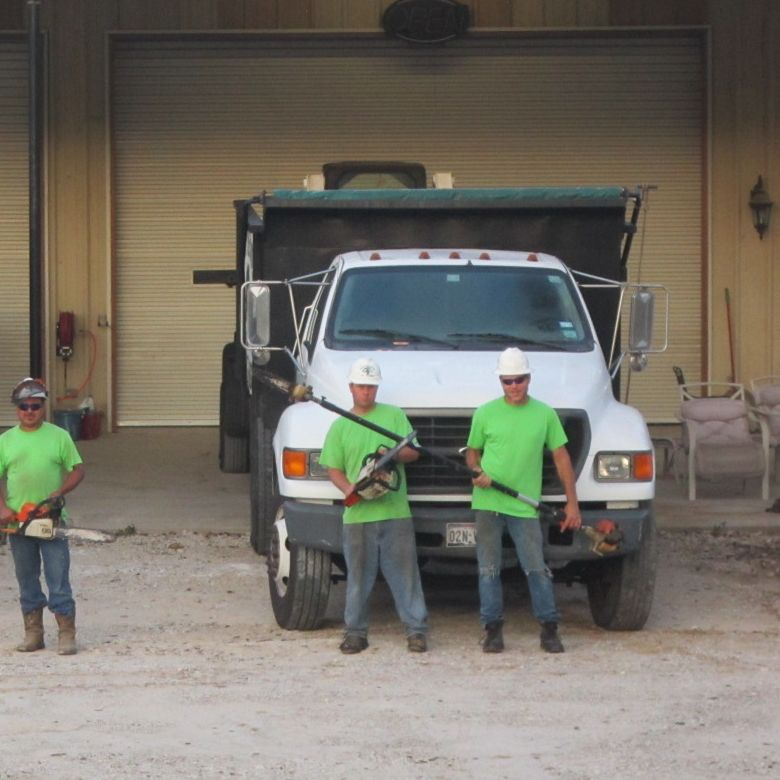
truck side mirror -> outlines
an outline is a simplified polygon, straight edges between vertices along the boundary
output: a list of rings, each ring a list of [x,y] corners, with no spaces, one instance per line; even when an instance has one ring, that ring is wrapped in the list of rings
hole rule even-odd
[[[654,293],[647,289],[641,287],[633,293],[631,300],[631,310],[629,330],[629,343],[630,365],[633,370],[640,371],[647,366],[647,352],[651,350],[654,319],[655,297]]]
[[[266,347],[270,341],[270,289],[268,285],[254,281],[243,283],[241,293],[241,342],[245,349],[256,350]]]
[[[651,348],[654,319],[655,295],[646,288],[640,288],[633,293],[632,298],[629,337],[629,352],[648,352]]]

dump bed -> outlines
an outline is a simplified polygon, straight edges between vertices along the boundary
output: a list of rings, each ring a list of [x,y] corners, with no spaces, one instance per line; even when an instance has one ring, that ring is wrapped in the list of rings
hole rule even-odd
[[[243,281],[246,233],[253,233],[254,278],[275,279],[290,278],[325,269],[337,254],[352,250],[406,248],[410,247],[502,249],[546,252],[560,258],[572,269],[624,281],[625,264],[640,202],[637,195],[619,187],[591,187],[583,188],[492,188],[404,190],[279,190],[236,204],[238,220],[237,262],[238,278]],[[602,349],[609,350],[616,309],[616,290],[586,290],[585,295]],[[275,323],[275,333],[283,338],[291,324]],[[630,222],[626,222],[626,209],[630,200],[634,206]]]

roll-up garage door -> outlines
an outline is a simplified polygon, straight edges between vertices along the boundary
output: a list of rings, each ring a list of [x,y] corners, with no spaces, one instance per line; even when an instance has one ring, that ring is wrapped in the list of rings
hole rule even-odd
[[[28,100],[27,93],[28,77],[27,46],[22,43],[0,39],[0,268],[3,272],[0,287],[0,375],[0,427],[15,424],[17,420],[7,400],[11,387],[29,371],[29,304],[28,201]]]
[[[120,39],[114,42],[112,86],[117,367],[117,418],[120,425],[216,423],[221,345],[232,338],[234,294],[225,288],[192,286],[192,269],[233,267],[233,199],[277,187],[295,187],[327,161],[343,159],[419,160],[431,171],[452,171],[456,186],[656,185],[633,249],[630,274],[636,279],[641,252],[641,280],[666,282],[671,290],[671,350],[653,360],[648,371],[632,376],[630,400],[652,420],[672,419],[677,403],[672,365],[682,365],[690,378],[697,376],[701,360],[702,184],[705,102],[702,39],[683,36],[475,39],[432,50],[411,48],[378,38],[290,43],[248,40],[182,42]]]

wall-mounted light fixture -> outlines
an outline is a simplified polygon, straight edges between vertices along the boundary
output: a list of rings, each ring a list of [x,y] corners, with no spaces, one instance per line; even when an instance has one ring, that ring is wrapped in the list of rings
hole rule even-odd
[[[773,204],[764,188],[762,178],[759,174],[756,184],[751,190],[749,203],[752,213],[753,226],[759,234],[759,238],[763,240],[763,234],[768,230],[771,209]]]

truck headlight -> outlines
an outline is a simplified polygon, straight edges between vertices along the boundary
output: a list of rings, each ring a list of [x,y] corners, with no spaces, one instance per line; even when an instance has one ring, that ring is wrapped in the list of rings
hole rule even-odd
[[[284,448],[282,456],[283,476],[288,479],[328,479],[327,469],[319,464],[320,450],[296,449]]]
[[[594,475],[596,480],[600,482],[652,481],[654,474],[653,453],[648,451],[640,452],[603,452],[597,454],[594,463]]]
[[[319,460],[321,453],[319,450],[311,451],[309,457],[309,476],[313,479],[328,479],[328,472],[326,467],[320,465]]]

